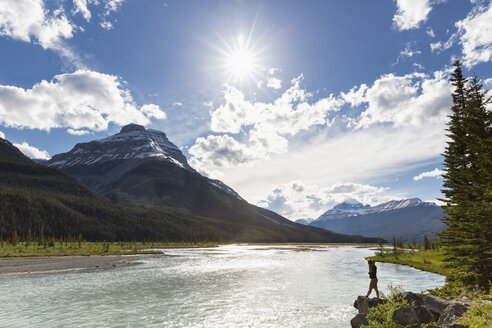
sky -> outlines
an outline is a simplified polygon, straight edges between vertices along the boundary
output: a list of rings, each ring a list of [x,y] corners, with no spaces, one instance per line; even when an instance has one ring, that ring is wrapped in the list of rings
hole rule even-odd
[[[450,112],[452,88],[449,79],[454,59],[461,58],[465,76],[477,75],[488,89],[492,86],[492,2],[476,0],[294,1],[214,0],[1,0],[0,6],[0,134],[30,157],[47,159],[56,154],[68,151],[77,143],[98,139],[117,133],[124,124],[136,123],[162,131],[181,149],[192,166],[202,174],[222,180],[250,202],[275,211],[291,219],[316,218],[339,202],[350,199],[373,205],[394,199],[418,197],[425,201],[437,201],[442,195],[443,152],[446,144],[445,128]]]

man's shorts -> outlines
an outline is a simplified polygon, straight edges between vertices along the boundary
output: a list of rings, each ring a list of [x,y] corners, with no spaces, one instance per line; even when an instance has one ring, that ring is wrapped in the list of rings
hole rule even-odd
[[[370,288],[377,289],[377,285],[378,279],[376,278],[371,278],[370,284]]]

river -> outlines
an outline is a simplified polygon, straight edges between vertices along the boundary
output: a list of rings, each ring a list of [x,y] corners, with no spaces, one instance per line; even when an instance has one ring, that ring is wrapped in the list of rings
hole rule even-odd
[[[350,319],[357,313],[352,304],[358,295],[365,295],[369,284],[367,265],[363,258],[373,254],[373,250],[351,246],[277,246],[228,245],[215,248],[199,249],[164,249],[164,256],[144,257],[139,265],[103,270],[87,270],[72,272],[9,276],[0,278],[0,327],[330,327],[337,328],[350,327]],[[390,283],[415,292],[444,285],[444,277],[404,266],[385,263],[377,263],[380,290]]]

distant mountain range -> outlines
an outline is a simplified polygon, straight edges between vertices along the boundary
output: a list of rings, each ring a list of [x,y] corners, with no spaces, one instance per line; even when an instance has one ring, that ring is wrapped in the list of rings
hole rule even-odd
[[[323,214],[317,219],[307,224],[318,227],[341,233],[348,233],[359,234],[367,236],[378,236],[387,240],[392,240],[393,237],[400,238],[407,242],[411,242],[414,238],[419,242],[423,240],[423,236],[434,237],[434,232],[439,232],[445,229],[445,224],[439,219],[445,216],[442,208],[431,202],[424,202],[416,197],[411,199],[395,200],[374,206],[364,205],[356,200],[349,200],[342,203],[338,204]],[[297,220],[298,224],[305,222]]]
[[[4,237],[16,228],[23,236],[30,227],[35,235],[43,224],[48,236],[75,236],[82,232],[84,238],[95,240],[196,240],[254,242],[373,242],[377,239],[336,233],[315,227],[297,224],[273,212],[249,204],[234,191],[220,181],[206,178],[190,167],[181,151],[160,131],[146,129],[142,126],[131,124],[122,128],[120,133],[101,140],[78,144],[69,152],[57,155],[42,165],[37,164],[27,158],[8,141],[1,139],[0,148],[0,216],[7,219],[0,232]]]

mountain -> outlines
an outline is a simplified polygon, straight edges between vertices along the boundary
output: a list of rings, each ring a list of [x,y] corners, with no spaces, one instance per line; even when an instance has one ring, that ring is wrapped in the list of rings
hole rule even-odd
[[[309,225],[310,223],[314,221],[314,219],[310,218],[306,218],[308,219],[299,219],[294,222],[305,225]]]
[[[370,205],[365,205],[355,200],[350,199],[345,201],[342,203],[336,205],[331,209],[327,211],[316,220],[320,221],[340,219],[348,217],[355,216],[362,214],[369,209],[370,209]]]
[[[401,238],[406,242],[411,242],[414,238],[418,241],[422,241],[424,235],[432,237],[434,232],[438,232],[444,230],[446,226],[440,219],[445,216],[442,208],[433,203],[428,202],[424,202],[417,198],[397,200],[388,202],[372,207],[356,202],[342,203],[337,205],[332,209],[326,212],[317,219],[309,224],[315,226],[341,233],[347,233],[358,234],[366,236],[378,236],[389,241],[394,237]]]
[[[209,218],[228,225],[232,224],[244,227],[230,232],[228,240],[243,241],[293,241],[316,242],[329,241],[336,242],[375,241],[374,238],[362,238],[358,236],[347,236],[314,227],[304,226],[293,222],[273,212],[249,204],[232,189],[220,181],[207,178],[201,175],[189,166],[185,157],[175,145],[171,143],[163,132],[155,130],[148,130],[139,125],[131,124],[122,128],[118,134],[99,140],[78,144],[69,152],[53,156],[46,164],[50,167],[59,169],[73,177],[94,192],[119,204],[137,204],[145,206],[156,206],[179,210],[192,216]]]
[[[311,242],[371,242],[375,240],[358,236],[348,236],[313,227],[306,227],[293,223],[274,213],[251,205],[249,209],[253,217],[249,220],[222,220],[215,217],[198,216],[185,209],[157,206],[130,204],[118,204],[96,194],[70,176],[57,169],[37,164],[26,157],[8,141],[0,138],[0,239],[4,240],[15,231],[24,239],[29,229],[35,239],[43,229],[46,237],[67,238],[82,234],[83,238],[89,240],[209,241],[270,242],[300,241]],[[173,165],[181,170],[197,174],[192,169],[179,166],[161,155],[162,163]],[[216,185],[217,191],[225,187],[213,180],[206,180]],[[240,201],[231,191],[221,191],[228,196]]]

